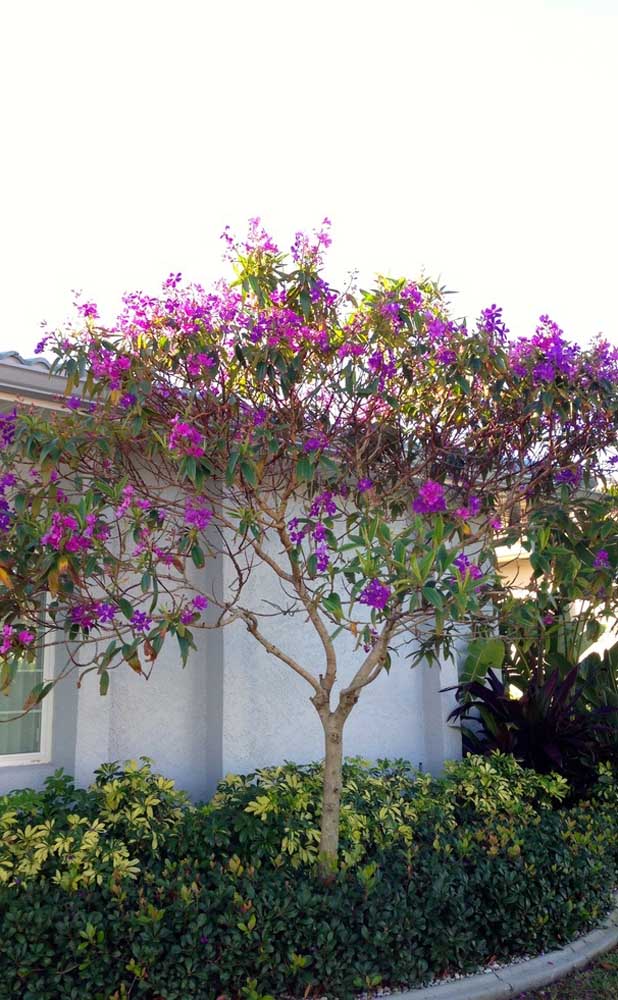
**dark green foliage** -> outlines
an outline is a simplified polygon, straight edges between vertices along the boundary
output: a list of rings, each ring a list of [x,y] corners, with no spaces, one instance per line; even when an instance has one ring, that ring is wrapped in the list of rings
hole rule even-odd
[[[597,765],[615,753],[613,742],[615,731],[612,722],[615,709],[607,707],[591,709],[583,704],[581,689],[578,685],[578,669],[576,665],[562,680],[557,670],[542,681],[530,680],[520,698],[509,694],[509,684],[489,669],[485,683],[474,681],[461,684],[457,690],[459,703],[448,718],[470,724],[462,726],[464,747],[468,753],[485,754],[497,751],[513,755],[521,765],[542,774],[559,773],[567,779],[574,796],[581,797],[589,793],[596,780]]]
[[[213,806],[179,809],[172,799],[155,804],[149,827],[159,835],[156,852],[139,823],[136,837],[127,822],[128,800],[121,823],[108,813],[109,839],[124,843],[141,866],[137,878],[115,879],[101,863],[102,880],[70,890],[53,881],[55,859],[17,883],[14,873],[0,892],[0,999],[5,1000],[134,1000],[214,1000],[218,997],[255,999],[286,994],[302,997],[309,986],[319,996],[348,998],[367,987],[414,985],[451,970],[470,971],[494,954],[500,958],[553,946],[593,924],[608,906],[618,867],[614,822],[618,791],[611,771],[605,767],[593,801],[568,810],[559,806],[565,790],[562,780],[522,771],[508,757],[474,758],[452,766],[444,780],[412,776],[403,765],[368,767],[352,761],[346,770],[344,847],[351,859],[326,885],[299,853],[315,821],[319,768],[286,766],[225,784]],[[66,831],[70,806],[83,815],[94,797],[109,804],[110,796],[99,791],[72,794],[66,783],[57,789],[64,802],[54,811],[52,788],[39,796],[39,823],[53,810],[56,831]],[[289,822],[290,795],[303,802],[295,821],[299,849],[284,859],[280,846]],[[18,807],[19,823],[6,823],[0,849],[35,812],[36,794]],[[143,806],[148,774],[143,768],[128,775]],[[10,798],[0,803],[0,822],[17,802]],[[409,832],[396,837],[397,822]],[[126,781],[116,768],[112,781]]]

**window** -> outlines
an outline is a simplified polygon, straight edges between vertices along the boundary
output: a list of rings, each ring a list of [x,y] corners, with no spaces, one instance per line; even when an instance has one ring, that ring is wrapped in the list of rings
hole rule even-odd
[[[18,661],[17,671],[8,694],[0,694],[0,766],[42,763],[50,760],[51,744],[51,719],[53,692],[49,693],[42,703],[34,707],[25,716],[15,719],[10,718],[19,713],[29,692],[36,683],[50,678],[50,651],[39,650],[35,662],[29,662],[24,659]]]

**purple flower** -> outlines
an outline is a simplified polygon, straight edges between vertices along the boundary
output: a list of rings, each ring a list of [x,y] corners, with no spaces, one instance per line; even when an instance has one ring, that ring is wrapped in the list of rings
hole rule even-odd
[[[10,527],[12,519],[12,511],[7,501],[0,497],[0,532],[7,532]]]
[[[373,486],[373,481],[368,478],[361,478],[357,484],[357,489],[359,493],[363,493],[369,491]]]
[[[360,603],[364,604],[379,610],[383,610],[390,599],[391,589],[388,585],[382,584],[377,578],[373,578],[365,587],[361,592],[359,599]]]
[[[502,319],[502,308],[497,306],[495,303],[490,306],[482,310],[478,323],[478,327],[494,337],[496,341],[503,342],[509,331]]]
[[[298,517],[293,517],[288,523],[287,527],[290,535],[291,542],[296,545],[301,543],[307,530],[303,527],[302,529],[298,529],[299,521]]]
[[[471,562],[469,558],[463,552],[455,558],[454,563],[455,566],[464,577],[467,573],[471,579],[478,579],[483,576],[483,572],[479,566]]]
[[[314,528],[312,532],[313,537],[315,541],[320,542],[324,541],[326,534],[327,530],[324,524],[320,522]]]
[[[98,603],[98,614],[99,622],[105,624],[111,623],[114,619],[116,614],[116,609],[112,604],[105,602]]]
[[[327,569],[330,561],[326,544],[322,543],[317,546],[315,551],[316,559],[316,568],[318,572],[325,572]]]
[[[5,414],[0,413],[0,442],[4,448],[8,448],[12,443],[14,438],[17,420],[17,410],[15,409]]]
[[[4,624],[2,631],[2,644],[0,644],[0,656],[10,651],[14,632],[12,625]]]
[[[599,549],[595,557],[593,564],[594,568],[601,569],[609,569],[609,556],[607,551],[603,549]]]
[[[403,302],[407,305],[409,310],[411,313],[417,311],[422,305],[423,301],[423,297],[422,293],[415,284],[409,283],[401,290],[400,297]]]
[[[77,312],[85,318],[89,318],[94,319],[99,318],[98,306],[94,302],[86,301],[82,303],[76,302],[75,304]]]
[[[303,447],[303,451],[307,453],[322,449],[328,444],[328,439],[324,433],[308,438]]]
[[[557,372],[555,366],[549,361],[543,361],[536,365],[533,370],[533,377],[535,382],[543,381],[550,382],[554,380]]]
[[[415,513],[426,514],[442,512],[446,510],[446,504],[443,486],[436,482],[429,480],[419,488],[418,494],[413,502],[412,506]]]
[[[572,486],[576,486],[581,480],[581,469],[574,469],[566,468],[561,470],[555,475],[555,484],[564,484]]]
[[[35,638],[35,634],[28,630],[22,630],[18,632],[18,641],[23,645],[28,645],[32,643]]]
[[[204,449],[202,436],[197,429],[179,419],[177,414],[174,418],[168,441],[170,450],[177,450],[183,454],[195,457],[200,457],[204,455]]]
[[[473,496],[469,498],[469,499],[466,505],[456,509],[455,516],[464,520],[474,517],[479,514],[481,503],[480,498]]]
[[[454,364],[457,359],[456,351],[452,348],[442,345],[436,350],[435,355],[436,359],[440,364],[447,365]]]
[[[82,405],[82,399],[78,396],[72,395],[65,400],[65,406],[72,410],[79,410]]]
[[[0,477],[0,494],[4,492],[6,488],[15,485],[17,481],[15,475],[11,473],[7,473]]]
[[[337,511],[337,508],[333,498],[333,493],[330,491],[325,491],[315,497],[310,508],[310,517],[318,517],[324,513],[329,517],[334,517]]]
[[[186,609],[181,613],[179,618],[180,622],[184,625],[190,624],[192,621],[194,616],[194,612],[189,609]]]
[[[202,595],[198,595],[192,599],[192,603],[196,610],[201,611],[205,610],[208,606],[208,599]]]
[[[77,551],[83,548],[88,548],[91,544],[89,539],[82,536],[77,536],[73,534],[79,527],[77,520],[70,515],[64,515],[57,511],[52,514],[52,521],[50,529],[41,537],[41,543],[57,550],[61,550],[63,543],[67,551]]]
[[[99,619],[99,607],[97,602],[91,602],[74,606],[70,612],[71,622],[83,629],[88,629],[96,625]]]
[[[131,623],[136,631],[143,632],[147,632],[150,628],[152,624],[152,619],[142,611],[136,610],[131,619]]]
[[[187,526],[202,530],[206,529],[212,518],[213,512],[206,505],[207,501],[202,496],[196,498],[187,500],[185,511],[185,522]]]

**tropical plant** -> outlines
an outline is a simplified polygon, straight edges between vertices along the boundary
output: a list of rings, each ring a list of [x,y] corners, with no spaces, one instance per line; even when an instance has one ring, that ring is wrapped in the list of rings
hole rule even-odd
[[[614,732],[610,717],[613,710],[606,708],[589,709],[582,704],[582,691],[578,687],[578,671],[576,666],[562,679],[557,670],[541,681],[531,680],[519,696],[509,692],[509,682],[490,669],[484,683],[477,681],[465,682],[457,688],[458,705],[450,714],[449,719],[463,723],[464,747],[470,753],[491,753],[498,751],[512,755],[523,766],[544,774],[555,772],[565,777],[575,795],[580,796],[588,792],[596,780],[598,763],[617,753],[610,740]]]
[[[160,296],[129,294],[115,323],[103,324],[95,304],[78,300],[76,325],[46,336],[42,344],[56,356],[53,371],[67,379],[64,411],[30,412],[22,407],[0,416],[0,658],[0,691],[11,687],[17,656],[34,656],[34,647],[69,639],[70,667],[31,691],[23,710],[37,704],[70,670],[96,675],[105,695],[114,670],[125,664],[143,679],[149,677],[165,640],[174,639],[185,663],[198,629],[244,626],[261,648],[302,679],[322,725],[325,751],[320,848],[327,869],[337,856],[344,724],[364,690],[390,665],[393,651],[411,652],[413,663],[449,650],[467,634],[477,635],[495,615],[495,539],[514,540],[533,522],[538,535],[568,522],[575,488],[590,492],[606,470],[617,441],[618,353],[601,340],[585,350],[567,342],[556,324],[542,316],[534,336],[508,343],[500,309],[491,305],[472,328],[451,316],[444,292],[430,280],[380,279],[370,292],[335,291],[323,276],[323,253],[330,240],[326,226],[310,237],[298,234],[288,258],[254,219],[246,243],[225,234],[236,280],[207,291],[171,274]],[[286,643],[268,627],[274,618],[307,623],[319,642],[319,658],[302,656],[303,643]],[[591,560],[580,559],[581,588],[599,576]],[[205,564],[226,560],[224,580],[215,586]],[[353,670],[339,686],[341,657]]]

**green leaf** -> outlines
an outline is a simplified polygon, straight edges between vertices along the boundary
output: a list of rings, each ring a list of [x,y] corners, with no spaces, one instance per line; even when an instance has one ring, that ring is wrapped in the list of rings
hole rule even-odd
[[[491,638],[478,638],[473,640],[468,644],[466,657],[462,669],[461,680],[465,682],[472,681],[483,681],[489,669],[501,669],[505,656],[505,646],[503,640],[496,637]]]
[[[322,604],[325,609],[339,619],[343,616],[343,611],[340,597],[338,593],[333,592],[322,599]]]
[[[441,610],[444,606],[444,600],[441,593],[437,591],[434,587],[428,585],[423,587],[422,588],[422,594],[427,601],[439,610]]]
[[[313,468],[310,460],[308,456],[303,454],[298,459],[296,466],[296,476],[299,482],[307,481],[311,481],[313,477]]]
[[[244,479],[249,486],[257,486],[257,469],[254,463],[248,459],[243,459],[240,463],[240,470]]]
[[[230,455],[227,464],[225,474],[225,480],[227,485],[231,485],[234,479],[235,472],[240,456],[240,452],[237,450],[233,450]]]
[[[125,598],[120,598],[118,601],[118,605],[120,609],[127,619],[129,620],[132,618],[134,611],[133,607],[129,601]]]
[[[104,697],[107,693],[109,688],[110,678],[109,672],[106,670],[102,670],[100,674],[99,685],[100,695]]]
[[[197,543],[191,548],[191,558],[196,568],[203,568],[205,564],[205,558],[204,553],[201,547]]]

